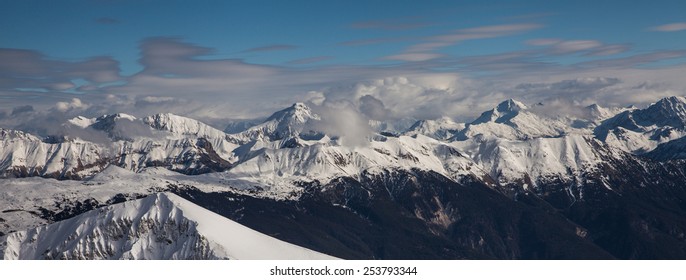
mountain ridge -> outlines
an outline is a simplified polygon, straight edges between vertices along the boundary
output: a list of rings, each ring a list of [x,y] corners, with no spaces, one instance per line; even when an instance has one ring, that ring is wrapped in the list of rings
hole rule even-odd
[[[87,212],[69,219],[26,231],[15,232],[2,238],[0,253],[6,259],[332,259],[332,257],[286,243],[259,233],[193,204],[178,196],[170,193],[157,193],[141,199],[115,204]]]

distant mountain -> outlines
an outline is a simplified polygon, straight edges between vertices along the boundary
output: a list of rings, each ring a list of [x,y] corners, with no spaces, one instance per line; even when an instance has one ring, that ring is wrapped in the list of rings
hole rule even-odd
[[[481,116],[471,123],[475,125],[478,124],[490,122],[501,123],[505,123],[509,121],[513,118],[517,116],[522,111],[529,108],[523,103],[513,99],[509,99],[502,102],[496,107],[491,110],[485,112],[480,115]]]
[[[314,114],[308,106],[302,103],[295,103],[290,107],[274,113],[262,123],[249,128],[246,130],[237,134],[243,141],[254,140],[260,138],[268,139],[270,141],[282,140],[283,139],[299,135],[305,124],[310,120],[317,120],[321,119],[318,115]]]
[[[674,96],[664,98],[644,109],[628,110],[620,113],[613,117],[606,120],[595,129],[594,133],[597,138],[633,153],[644,153],[656,148],[659,144],[668,142],[686,135],[686,98],[682,97]]]
[[[432,120],[422,120],[418,121],[409,128],[404,134],[407,135],[414,135],[418,134],[428,136],[440,140],[446,140],[452,137],[460,131],[465,129],[466,125],[463,123],[457,123],[449,118],[445,117],[440,119]]]
[[[567,116],[560,116],[554,118],[538,114],[523,103],[512,99],[501,103],[491,110],[485,112],[473,122],[467,124],[465,129],[455,135],[454,140],[463,141],[479,136],[492,137],[503,139],[518,140],[526,140],[543,137],[557,137],[571,133],[578,133],[583,130],[574,125],[576,120]]]

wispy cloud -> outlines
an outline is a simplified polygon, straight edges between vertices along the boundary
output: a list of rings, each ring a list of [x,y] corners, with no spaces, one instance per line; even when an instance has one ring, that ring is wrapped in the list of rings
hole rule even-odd
[[[428,37],[422,39],[423,42],[415,44],[407,48],[404,52],[394,55],[384,57],[383,59],[394,60],[413,61],[411,62],[431,60],[442,56],[433,52],[439,49],[466,41],[473,40],[494,38],[519,34],[528,31],[540,28],[543,25],[527,23],[525,24],[493,25],[462,29],[459,29],[452,32]]]
[[[306,64],[310,64],[324,61],[333,59],[335,57],[331,56],[318,56],[314,57],[311,57],[293,60],[286,63],[288,64],[299,65]]]
[[[560,98],[558,97],[569,97],[575,95],[591,95],[598,91],[618,84],[622,82],[619,78],[597,77],[586,77],[584,78],[580,78],[568,80],[564,80],[550,83],[524,83],[516,85],[513,89],[520,91],[528,95],[545,95],[548,97]]]
[[[370,29],[393,30],[398,30],[400,31],[417,29],[425,27],[431,25],[423,22],[417,22],[416,19],[398,19],[396,20],[382,20],[364,21],[358,22],[351,24],[351,28],[362,29]]]
[[[410,62],[414,62],[425,61],[434,59],[439,58],[443,56],[442,54],[430,53],[404,53],[400,54],[383,57],[382,59],[387,60],[406,61]]]
[[[569,41],[562,41],[553,45],[552,48],[552,52],[558,54],[566,54],[592,50],[603,45],[599,41],[591,40],[571,40]]]
[[[243,52],[257,52],[276,51],[280,51],[297,49],[298,47],[299,46],[284,44],[275,44],[273,45],[269,45],[252,48],[246,50]]]
[[[457,31],[457,33],[488,34],[495,36],[502,36],[511,35],[526,31],[542,28],[544,26],[540,24],[526,23],[522,23],[520,24],[512,24],[500,25],[484,26],[472,28],[461,29]]]
[[[13,90],[23,88],[41,89],[46,91],[76,89],[77,87],[73,80],[80,79],[94,85],[94,90],[99,85],[120,80],[119,71],[119,62],[110,57],[95,57],[77,62],[69,62],[47,58],[39,52],[29,50],[0,48],[0,90]]]
[[[617,68],[631,68],[643,65],[662,61],[666,60],[686,57],[686,50],[674,50],[672,51],[658,51],[649,53],[641,54],[618,58],[610,59],[595,60],[576,64],[577,66],[582,67]]]
[[[632,48],[627,44],[612,44],[610,45],[604,45],[596,48],[587,53],[589,54],[587,55],[596,56],[602,56],[613,55],[623,53],[628,51]]]
[[[540,39],[535,39],[527,40],[525,43],[531,46],[548,46],[557,44],[563,41],[561,39],[547,38],[538,38]]]
[[[650,29],[654,31],[665,32],[671,32],[682,31],[686,30],[686,22],[675,22],[677,23],[673,23],[657,26]]]
[[[494,38],[508,36],[510,36],[537,29],[544,27],[540,24],[526,23],[522,24],[516,24],[498,25],[484,26],[471,28],[461,29],[448,33],[425,38],[425,42],[410,47],[408,51],[414,52],[419,51],[429,51],[471,40]]]
[[[338,43],[338,45],[347,46],[361,46],[368,45],[383,44],[390,43],[407,41],[411,40],[415,40],[417,38],[409,37],[391,37],[387,38],[376,38],[362,39],[346,41]]]
[[[678,65],[667,68],[641,69],[642,65],[686,56],[686,51],[666,51],[609,59],[588,58],[586,62],[570,65],[558,64],[549,58],[564,40],[552,39],[529,42],[542,48],[529,50],[471,57],[440,57],[435,53],[406,53],[385,58],[411,62],[376,65],[315,65],[308,67],[288,67],[252,64],[238,59],[207,58],[214,53],[213,49],[189,43],[177,38],[157,37],[140,42],[140,64],[144,70],[129,76],[119,77],[117,62],[110,58],[94,58],[73,62],[52,59],[34,51],[0,49],[0,127],[11,125],[8,121],[22,119],[44,112],[66,117],[77,115],[95,116],[107,113],[125,112],[140,116],[163,112],[171,112],[204,120],[218,120],[232,118],[253,118],[266,115],[295,101],[309,101],[316,103],[341,100],[351,103],[365,116],[377,118],[431,118],[447,115],[465,121],[503,99],[512,97],[534,102],[555,96],[567,96],[589,102],[606,102],[623,105],[633,102],[686,91],[683,75],[686,66]],[[612,44],[580,44],[561,44],[566,50],[589,56],[594,52],[607,51]],[[72,92],[81,78],[94,88],[76,94]],[[329,57],[302,58],[299,63],[316,63]],[[487,73],[488,78],[481,78],[473,73]],[[604,77],[595,80],[582,77]],[[111,86],[111,81],[122,82]]]
[[[552,62],[548,62],[541,58],[541,53],[536,51],[519,51],[515,52],[511,52],[488,55],[470,56],[457,59],[455,63],[462,68],[477,72],[485,72],[500,75],[518,75],[522,74],[527,75],[533,73],[544,73],[560,67],[560,66]]]
[[[565,40],[553,38],[540,38],[524,41],[527,45],[539,47],[547,47],[546,52],[553,55],[563,55],[577,53],[583,53],[584,55],[595,56],[599,56],[612,55],[625,52],[630,49],[629,45],[623,44],[605,44],[596,40]]]

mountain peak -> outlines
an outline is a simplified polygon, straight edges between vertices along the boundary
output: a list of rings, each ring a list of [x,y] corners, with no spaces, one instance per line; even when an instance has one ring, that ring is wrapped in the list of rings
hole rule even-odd
[[[243,137],[249,139],[253,139],[261,135],[267,136],[271,141],[283,139],[289,137],[298,135],[306,123],[310,120],[320,120],[320,117],[311,110],[306,104],[298,102],[285,109],[278,111],[273,114],[262,123],[252,127],[242,133]]]
[[[23,131],[0,128],[0,140],[21,139],[26,139],[30,141],[40,141],[39,138]]]
[[[125,113],[117,113],[113,114],[106,114],[96,118],[96,121],[109,120],[114,120],[125,119],[132,120],[130,121],[136,120],[136,117]]]
[[[477,124],[489,122],[503,123],[511,119],[517,115],[521,111],[528,109],[528,107],[523,103],[514,99],[509,99],[504,101],[499,104],[494,108],[481,114],[479,118],[472,122],[472,124]]]
[[[601,119],[609,117],[611,117],[612,112],[607,108],[606,108],[594,103],[594,104],[585,107],[586,112],[588,112],[592,118],[596,119]]]
[[[144,118],[143,122],[158,130],[167,130],[171,132],[182,132],[183,128],[184,124],[190,123],[198,123],[195,120],[180,116],[170,113],[162,113],[149,116]]]
[[[679,103],[684,104],[682,103],[686,103],[686,97],[680,96],[669,96],[671,97],[666,97],[659,100],[655,103],[665,102],[674,104]]]
[[[677,96],[663,98],[644,109],[627,110],[613,117],[606,120],[594,130],[595,136],[604,141],[610,133],[620,127],[627,130],[644,134],[653,134],[648,137],[660,137],[661,129],[655,128],[672,128],[682,130],[686,128],[686,98]]]
[[[190,118],[169,113],[163,113],[145,117],[143,120],[144,123],[157,130],[167,131],[179,135],[192,135],[209,139],[224,139],[228,136],[222,131],[197,120]]]
[[[103,115],[95,119],[90,126],[91,128],[107,132],[112,132],[116,125],[117,121],[121,120],[134,121],[136,120],[136,117],[123,113],[117,113],[115,114],[109,114]]]
[[[95,119],[93,118],[87,118],[83,116],[76,116],[76,117],[69,119],[67,122],[72,125],[83,128],[85,128],[91,125],[95,122]]]
[[[667,97],[661,99],[647,108],[647,109],[654,108],[659,108],[660,110],[667,111],[679,114],[685,112],[686,104],[686,98],[679,96],[673,96]]]
[[[406,131],[403,134],[407,135],[420,134],[428,136],[437,139],[445,140],[448,139],[461,130],[465,128],[465,123],[457,123],[449,117],[443,117],[438,119],[432,120],[420,120],[416,122]]]
[[[309,110],[309,107],[303,103],[301,102],[297,102],[295,103],[290,107],[292,108],[301,109],[305,109]]]
[[[514,99],[509,99],[507,100],[502,102],[496,107],[497,111],[502,112],[517,112],[519,111],[528,109],[528,107],[523,103]]]
[[[637,121],[647,123],[653,123],[675,127],[683,128],[686,124],[686,98],[678,96],[672,96],[661,99],[644,110],[637,110],[636,113]]]
[[[282,110],[276,112],[269,117],[265,122],[267,122],[275,120],[280,122],[283,121],[292,121],[300,123],[304,123],[310,119],[319,119],[319,116],[313,113],[309,107],[305,103],[297,102],[289,107]]]

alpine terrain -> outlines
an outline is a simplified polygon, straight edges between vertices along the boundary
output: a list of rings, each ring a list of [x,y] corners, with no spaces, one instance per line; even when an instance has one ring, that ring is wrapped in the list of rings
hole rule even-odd
[[[122,113],[95,117],[76,117],[62,124],[64,135],[42,135],[10,129],[0,129],[0,254],[6,259],[307,259],[332,258],[363,259],[686,259],[686,98],[677,96],[662,99],[645,108],[606,108],[592,104],[573,116],[545,114],[547,104],[528,104],[508,99],[468,123],[457,123],[449,115],[435,120],[418,120],[409,127],[369,119],[369,132],[361,141],[352,141],[348,131],[336,131],[325,126],[333,121],[300,102],[275,113],[261,122],[231,123],[225,132],[193,119],[166,113],[141,118]],[[99,142],[83,135],[100,135]]]

